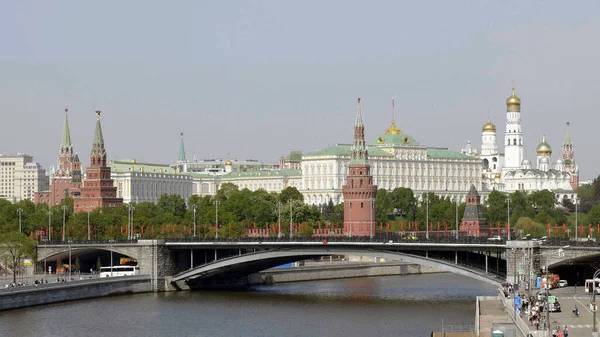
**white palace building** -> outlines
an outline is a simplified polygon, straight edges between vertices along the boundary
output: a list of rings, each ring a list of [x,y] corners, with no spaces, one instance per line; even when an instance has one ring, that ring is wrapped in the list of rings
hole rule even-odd
[[[422,193],[431,191],[442,196],[464,200],[470,185],[475,185],[479,190],[482,186],[481,163],[480,158],[443,148],[429,147],[416,141],[412,136],[403,133],[392,120],[391,125],[385,132],[375,137],[369,148],[369,159],[374,182],[378,187],[391,190],[398,187],[410,187],[419,198]],[[335,204],[343,202],[342,187],[346,179],[347,167],[351,151],[351,144],[337,144],[326,148],[303,154],[299,165],[301,170],[289,169],[290,165],[282,158],[279,169],[262,168],[257,170],[241,170],[234,161],[228,159],[222,169],[218,169],[222,163],[215,164],[215,169],[205,168],[203,172],[188,172],[194,179],[194,193],[200,195],[214,195],[220,184],[227,182],[252,190],[263,189],[269,192],[278,192],[289,186],[296,187],[304,195],[306,204],[327,204],[331,199]],[[182,165],[181,160],[186,157],[180,152],[179,161],[175,166],[180,167],[183,172],[193,165]],[[349,129],[348,140],[352,136]]]

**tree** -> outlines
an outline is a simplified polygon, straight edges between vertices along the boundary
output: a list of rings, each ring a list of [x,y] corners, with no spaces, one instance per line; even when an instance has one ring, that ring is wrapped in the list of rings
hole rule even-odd
[[[11,270],[13,274],[13,282],[16,283],[17,274],[20,270],[23,260],[27,258],[35,259],[36,246],[36,242],[20,232],[9,232],[1,235],[0,242],[0,246],[2,246],[4,250],[4,255],[8,263],[7,268]]]
[[[233,194],[239,191],[239,190],[238,186],[232,183],[224,183],[220,185],[220,187],[215,196],[215,199],[220,201],[222,202],[226,200]]]
[[[99,256],[96,263],[96,269],[98,272],[99,273],[102,267],[102,264]]]
[[[279,195],[279,201],[282,203],[288,203],[290,199],[291,200],[304,202],[304,198],[302,194],[295,187],[289,186],[284,189],[283,189]]]
[[[486,202],[486,206],[484,210],[484,215],[486,219],[489,223],[505,222],[507,218],[507,205],[506,196],[497,190],[493,190],[488,196]]]
[[[332,223],[343,224],[344,220],[344,203],[340,203],[340,204],[334,206],[334,208],[331,217],[331,221]]]
[[[323,206],[322,212],[324,219],[330,220],[331,222],[331,218],[334,211],[334,205],[332,199],[329,199],[329,202]]]
[[[588,223],[594,225],[600,224],[600,205],[596,205],[588,212],[587,219]]]
[[[159,199],[157,206],[161,210],[166,213],[169,213],[173,215],[178,218],[183,218],[186,212],[186,207],[185,200],[179,195],[174,194],[172,195],[163,194]]]

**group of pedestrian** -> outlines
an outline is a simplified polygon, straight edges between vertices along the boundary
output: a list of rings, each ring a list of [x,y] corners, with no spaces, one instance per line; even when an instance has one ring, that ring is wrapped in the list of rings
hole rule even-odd
[[[552,329],[552,337],[568,337],[568,328],[566,325],[562,325],[558,324]]]

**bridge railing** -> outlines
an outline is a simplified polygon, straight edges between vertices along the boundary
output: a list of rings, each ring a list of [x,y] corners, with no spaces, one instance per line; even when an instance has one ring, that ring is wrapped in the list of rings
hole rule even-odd
[[[215,239],[215,238],[192,237],[186,238],[169,238],[168,242],[321,242],[325,241],[330,242],[362,242],[387,243],[391,241],[397,243],[448,243],[471,244],[504,244],[504,241],[491,241],[483,237],[459,237],[459,239],[452,237],[442,237],[430,236],[429,239],[420,236],[412,235],[405,233],[376,233],[373,238],[367,237],[351,236],[322,236],[318,237],[304,236],[296,236],[290,239],[288,236],[282,237],[273,236],[265,237],[252,237],[224,238]]]
[[[596,247],[600,245],[600,238],[583,238],[575,240],[574,238],[547,238],[543,243],[543,245],[548,246],[563,246],[570,245],[568,246],[587,247]]]
[[[77,245],[86,245],[103,244],[101,245],[110,244],[129,244],[136,243],[139,241],[136,239],[129,240],[125,239],[121,239],[117,240],[64,240],[66,241],[58,240],[38,240],[38,246],[49,245],[66,245],[70,244]]]

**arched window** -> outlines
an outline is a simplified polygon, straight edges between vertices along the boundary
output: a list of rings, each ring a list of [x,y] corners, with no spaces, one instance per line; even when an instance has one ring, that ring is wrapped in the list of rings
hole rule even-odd
[[[517,145],[516,139],[513,139],[513,145]]]
[[[365,203],[361,202],[361,208],[364,208],[364,204]]]

